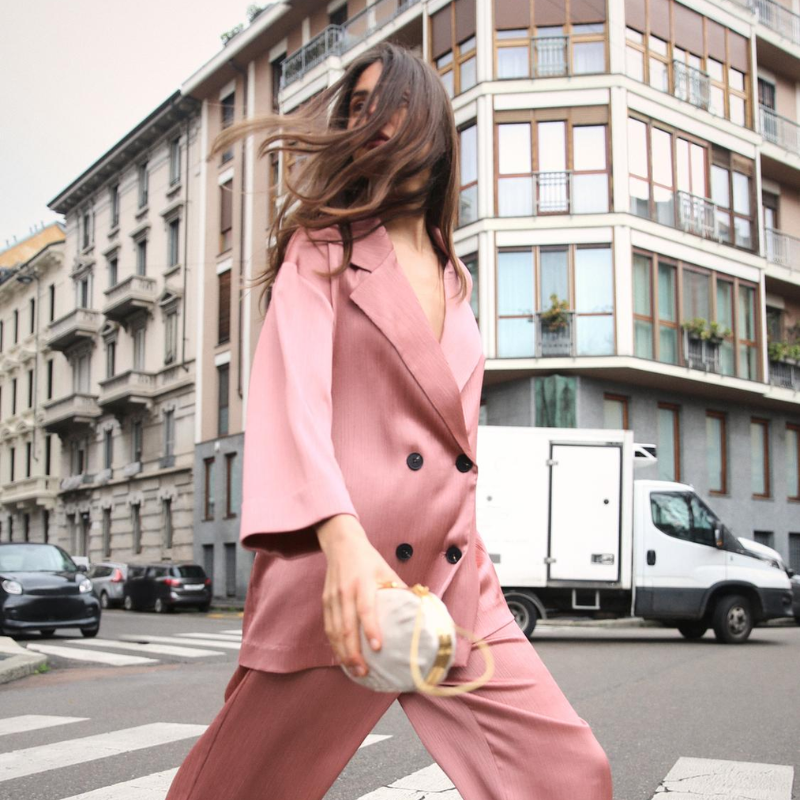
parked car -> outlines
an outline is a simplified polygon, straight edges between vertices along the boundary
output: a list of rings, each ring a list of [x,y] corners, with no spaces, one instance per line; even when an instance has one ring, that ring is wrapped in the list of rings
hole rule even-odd
[[[139,610],[152,609],[159,613],[169,612],[178,607],[196,607],[203,612],[208,611],[212,597],[212,583],[201,566],[191,563],[160,562],[146,565],[129,565],[128,577],[123,586],[123,605],[126,610]]]
[[[791,613],[798,625],[800,625],[800,576],[792,568],[787,567],[782,557],[779,552],[768,546],[744,537],[738,537],[743,546],[755,555],[771,564],[772,566],[782,570],[789,576],[792,593],[792,606]]]
[[[128,574],[128,564],[120,562],[102,562],[92,564],[87,573],[93,584],[95,593],[104,609],[116,606],[121,607],[123,603],[123,586]]]
[[[84,637],[95,637],[99,631],[101,612],[100,603],[93,593],[92,582],[63,549],[56,545],[39,543],[1,543],[0,548],[0,633],[6,631],[9,635],[29,631],[38,631],[44,636],[52,636],[56,629],[78,627]]]
[[[793,600],[792,609],[794,618],[797,624],[800,625],[800,574],[795,573],[791,568],[787,568],[787,573],[790,577],[790,581],[792,585]]]

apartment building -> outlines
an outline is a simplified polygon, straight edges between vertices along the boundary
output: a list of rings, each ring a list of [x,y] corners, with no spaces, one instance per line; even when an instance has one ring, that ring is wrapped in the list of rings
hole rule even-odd
[[[192,559],[195,314],[192,298],[200,265],[195,251],[197,218],[193,208],[198,203],[199,124],[196,102],[176,92],[47,204],[65,217],[64,263],[50,288],[48,315],[41,334],[43,345],[52,355],[55,382],[43,406],[43,426],[48,435],[60,441],[59,482],[52,539],[77,555],[134,562],[165,558]]]
[[[53,311],[54,288],[64,263],[65,231],[61,223],[51,223],[0,253],[0,541],[48,542],[52,537],[58,487],[57,466],[60,454],[59,441],[43,428],[43,405],[52,397],[57,380],[61,377],[52,352],[46,347],[43,335]]]
[[[681,3],[676,0],[400,0],[311,2],[273,3],[181,87],[201,103],[203,146],[232,121],[273,109],[291,111],[337,79],[355,56],[382,38],[402,42],[434,65],[452,97],[461,143],[461,200],[456,249],[474,277],[472,302],[487,355],[482,415],[485,424],[632,428],[638,441],[658,444],[659,463],[641,475],[691,482],[738,534],[771,544],[800,569],[800,248],[792,234],[800,220],[800,140],[799,131],[800,21],[797,9],[768,0]],[[276,153],[256,160],[253,137],[201,168],[202,220],[197,248],[206,269],[198,285],[196,456],[195,552],[228,596],[243,595],[252,555],[237,549],[241,458],[248,372],[264,309],[249,281],[265,267],[265,233],[286,166]]]

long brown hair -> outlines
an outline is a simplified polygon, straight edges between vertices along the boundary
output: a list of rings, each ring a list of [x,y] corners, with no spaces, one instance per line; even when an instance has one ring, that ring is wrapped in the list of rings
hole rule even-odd
[[[243,120],[220,132],[213,141],[208,159],[248,134],[267,133],[256,154],[263,158],[272,148],[299,156],[290,175],[283,177],[286,193],[269,228],[269,241],[276,243],[268,251],[267,268],[254,282],[267,290],[275,279],[291,236],[301,226],[311,232],[338,225],[339,237],[333,240],[343,245],[343,263],[332,272],[337,275],[349,266],[353,241],[352,224],[375,216],[384,222],[424,212],[427,232],[435,244],[433,226],[439,227],[446,252],[458,275],[461,300],[467,296],[467,280],[457,261],[452,236],[459,195],[458,162],[458,138],[451,102],[437,73],[426,62],[401,45],[383,41],[357,56],[338,80],[289,115],[269,114]],[[367,103],[363,103],[354,128],[347,130],[351,96],[362,71],[379,60],[382,64],[381,75]],[[355,158],[356,151],[376,135],[401,105],[406,105],[406,116],[389,141]],[[413,191],[403,183],[429,168],[431,180]]]

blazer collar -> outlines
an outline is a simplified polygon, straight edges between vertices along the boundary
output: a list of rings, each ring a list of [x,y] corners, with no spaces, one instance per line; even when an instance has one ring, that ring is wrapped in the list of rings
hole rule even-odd
[[[437,411],[463,453],[476,462],[476,454],[472,451],[466,425],[461,392],[480,360],[482,352],[476,321],[468,300],[458,302],[458,281],[453,263],[448,260],[445,269],[446,314],[441,344],[436,338],[414,290],[399,263],[391,240],[380,220],[374,218],[352,224],[354,238],[379,223],[375,230],[354,243],[351,264],[369,271],[351,292],[350,297],[390,341],[417,382]],[[434,234],[440,247],[444,248],[441,232],[435,227]],[[341,263],[341,245],[336,245],[339,249],[332,259],[332,263]]]

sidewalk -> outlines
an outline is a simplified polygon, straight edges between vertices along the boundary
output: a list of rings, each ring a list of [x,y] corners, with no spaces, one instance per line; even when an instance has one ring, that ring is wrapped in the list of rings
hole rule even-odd
[[[35,672],[43,665],[47,663],[47,658],[44,654],[34,653],[19,645],[10,637],[0,636],[0,685],[29,675]]]

